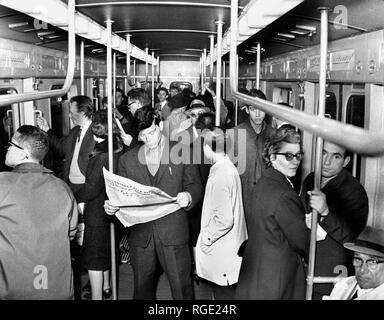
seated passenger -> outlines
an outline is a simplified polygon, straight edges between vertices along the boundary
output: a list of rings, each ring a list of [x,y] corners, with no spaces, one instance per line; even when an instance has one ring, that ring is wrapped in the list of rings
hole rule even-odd
[[[196,270],[198,276],[211,282],[215,300],[233,300],[235,295],[235,289],[239,274],[242,259],[238,254],[241,245],[247,238],[247,233],[241,193],[241,183],[237,170],[225,152],[229,142],[224,132],[221,128],[216,127],[204,133],[204,154],[213,164],[211,168],[206,187],[201,218],[201,229],[196,246]]]
[[[49,149],[48,135],[36,127],[28,125],[23,125],[18,129],[9,142],[6,157],[6,164],[13,168],[12,172],[0,173],[0,299],[73,299],[73,280],[70,251],[70,239],[74,238],[76,231],[78,214],[76,202],[72,193],[67,185],[61,180],[53,176],[52,172],[40,165]]]
[[[341,278],[335,285],[329,297],[324,295],[323,300],[384,300],[384,230],[370,227],[366,227],[354,243],[345,243],[344,247],[354,252],[354,256],[352,261],[355,271],[355,275],[347,278]]]

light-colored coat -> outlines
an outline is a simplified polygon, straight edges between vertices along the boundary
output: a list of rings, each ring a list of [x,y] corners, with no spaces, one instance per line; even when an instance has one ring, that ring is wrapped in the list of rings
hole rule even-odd
[[[343,278],[336,283],[330,295],[331,296],[324,296],[323,299],[326,300],[350,300],[351,298],[359,287],[355,276],[350,276],[352,277]],[[384,284],[381,284],[380,286],[359,296],[355,300],[384,300]]]
[[[228,157],[226,157],[214,164],[211,168],[206,187],[201,220],[201,230],[196,247],[196,268],[198,276],[222,286],[230,285],[237,283],[242,259],[237,253],[241,245],[247,238],[247,233],[242,199],[241,182],[237,170]],[[206,243],[210,244],[208,249],[204,253],[201,247]]]

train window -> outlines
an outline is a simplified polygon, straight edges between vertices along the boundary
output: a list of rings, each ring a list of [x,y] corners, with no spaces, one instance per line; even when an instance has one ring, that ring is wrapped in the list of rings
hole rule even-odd
[[[286,105],[293,106],[294,104],[294,100],[293,93],[292,89],[288,88],[284,88],[276,87],[277,88],[273,88],[273,102],[276,103],[281,103]]]
[[[186,88],[187,88],[191,91],[193,91],[193,87],[191,83],[186,81],[174,81],[170,83],[170,88],[173,87],[177,87],[179,89],[179,93],[180,92]]]
[[[337,118],[337,100],[335,94],[332,92],[326,92],[326,98],[325,115],[328,119],[329,118],[336,120]]]
[[[362,128],[364,127],[365,113],[365,95],[353,95],[348,98],[346,113],[346,123],[355,125]],[[350,162],[346,168],[360,181],[361,161],[361,155],[354,154]]]

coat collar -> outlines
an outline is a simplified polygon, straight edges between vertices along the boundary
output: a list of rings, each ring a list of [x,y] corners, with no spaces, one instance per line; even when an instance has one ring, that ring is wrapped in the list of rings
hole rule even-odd
[[[50,174],[54,173],[50,170],[46,168],[41,165],[36,163],[29,162],[27,163],[23,163],[16,166],[12,171],[12,172],[23,173],[46,173]]]
[[[291,188],[293,188],[292,186],[292,182],[291,184],[289,179],[280,172],[272,167],[268,167],[264,174],[264,176],[279,182],[285,184]]]

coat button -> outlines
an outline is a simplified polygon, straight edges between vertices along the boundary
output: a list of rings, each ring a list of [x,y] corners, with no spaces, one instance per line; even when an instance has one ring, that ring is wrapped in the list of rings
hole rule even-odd
[[[223,274],[224,277],[226,277],[226,274]]]

